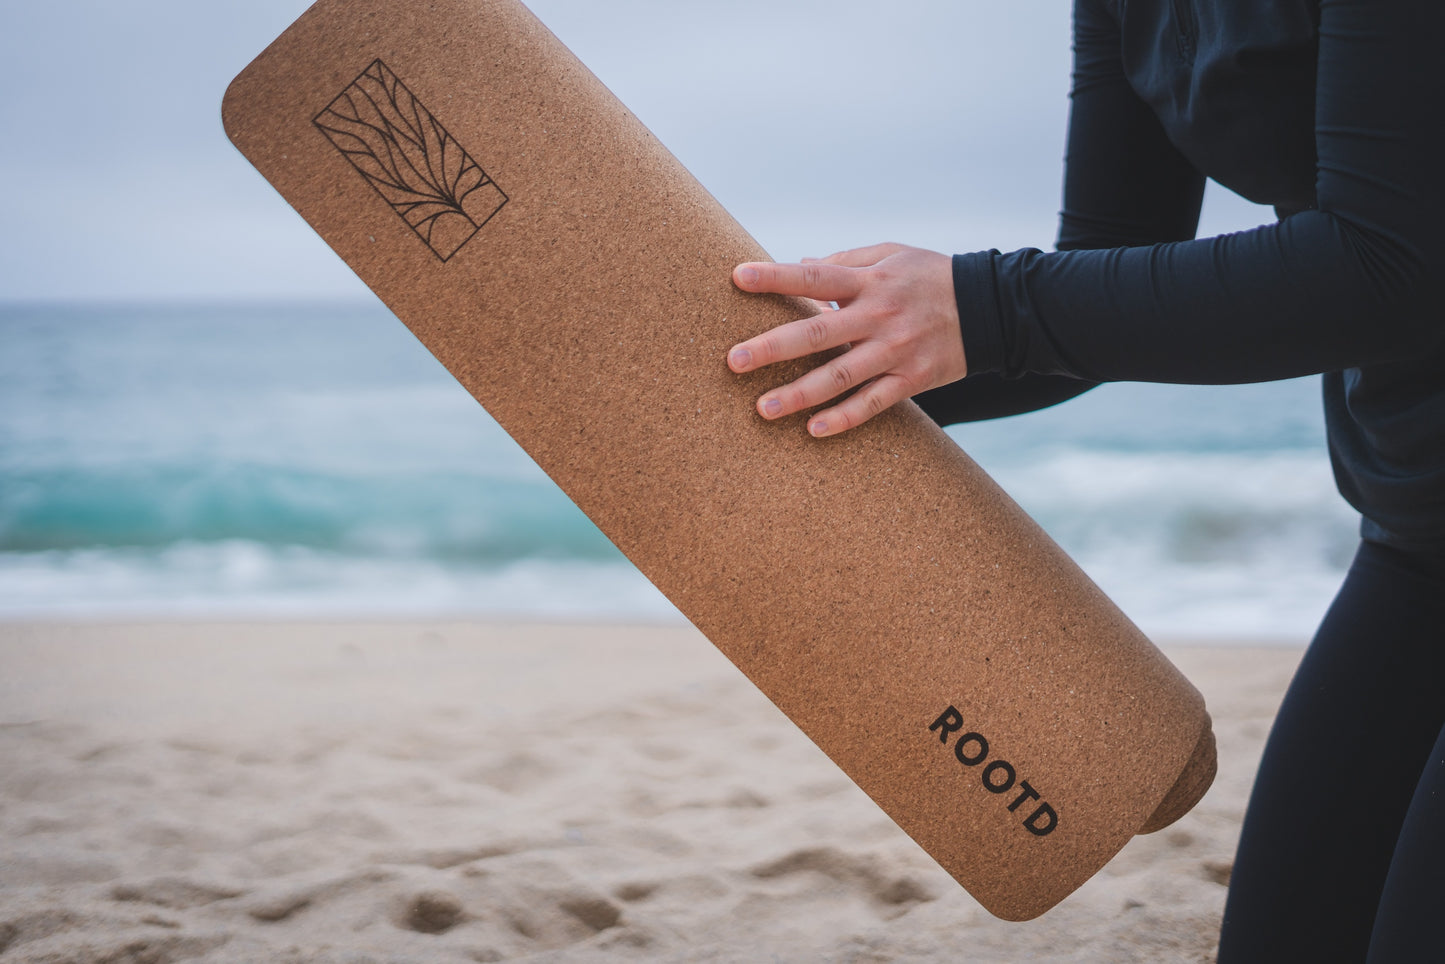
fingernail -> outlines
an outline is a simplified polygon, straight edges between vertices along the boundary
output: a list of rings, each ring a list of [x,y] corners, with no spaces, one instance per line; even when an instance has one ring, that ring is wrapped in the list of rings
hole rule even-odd
[[[748,369],[752,363],[752,357],[750,351],[744,348],[738,348],[733,351],[730,356],[730,363],[733,368],[740,371]]]
[[[828,429],[827,422],[820,420],[816,420],[809,425],[809,433],[815,437],[821,437],[827,434]]]
[[[780,400],[776,398],[769,398],[764,402],[763,407],[764,413],[768,416],[778,416],[781,412],[782,406]]]
[[[740,285],[755,285],[759,280],[760,275],[757,269],[749,267],[739,268],[737,275],[737,279]]]

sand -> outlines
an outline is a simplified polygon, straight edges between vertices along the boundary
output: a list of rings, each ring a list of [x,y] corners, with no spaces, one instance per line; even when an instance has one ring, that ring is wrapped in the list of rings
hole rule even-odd
[[[1134,841],[1084,888],[1036,922],[1005,924],[982,910],[697,633],[683,625],[299,623],[0,625],[0,962],[256,962],[719,961],[1156,962],[1212,960],[1232,853],[1260,745],[1301,649],[1286,645],[1166,645],[1166,650],[1207,696],[1219,739],[1221,775],[1199,807],[1169,829]]]

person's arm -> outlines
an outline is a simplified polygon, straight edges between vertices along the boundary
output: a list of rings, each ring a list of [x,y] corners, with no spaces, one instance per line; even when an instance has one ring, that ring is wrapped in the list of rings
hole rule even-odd
[[[1255,230],[1214,238],[1108,250],[981,252],[954,258],[957,303],[969,370],[1015,377],[1034,371],[1088,379],[1224,384],[1281,378],[1406,359],[1439,341],[1445,277],[1445,184],[1445,125],[1439,124],[1445,77],[1434,48],[1445,27],[1445,5],[1417,0],[1321,0],[1315,122],[1317,207]],[[746,289],[809,295],[802,274],[782,266]],[[855,375],[862,384],[881,371],[861,366]],[[862,302],[871,289],[867,278],[855,287]],[[866,332],[867,318],[854,317],[849,328]],[[837,275],[818,274],[826,289]]]
[[[1318,207],[1251,231],[1202,240],[1103,251],[980,253],[955,258],[961,319],[970,370],[1013,376],[1038,371],[1096,380],[1226,383],[1273,379],[1404,359],[1440,339],[1445,247],[1440,226],[1445,215],[1445,126],[1440,123],[1445,77],[1434,46],[1445,25],[1445,5],[1417,0],[1321,0],[1315,129]]]
[[[1157,117],[1131,88],[1123,71],[1119,26],[1096,0],[1080,0],[1075,6],[1073,26],[1074,56],[1062,207],[1056,250],[1067,251],[1136,246],[1193,239],[1196,231],[1205,181],[1168,139]],[[913,396],[927,414],[941,424],[987,419],[1033,411],[1073,398],[1100,383],[1067,375],[1027,374],[1013,378],[983,372]]]
[[[1030,374],[1021,378],[1006,379],[995,372],[969,376],[944,385],[915,394],[912,399],[934,422],[942,426],[969,422],[989,420],[1034,412],[1070,400],[1096,387],[1099,383],[1067,376]]]

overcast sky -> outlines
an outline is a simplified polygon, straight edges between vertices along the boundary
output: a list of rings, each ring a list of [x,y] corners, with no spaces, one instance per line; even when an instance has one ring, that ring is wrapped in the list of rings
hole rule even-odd
[[[530,7],[659,136],[775,257],[788,259],[881,240],[905,241],[949,251],[1050,245],[1056,217],[1069,71],[1069,1],[1043,0],[1014,4],[965,0],[731,0],[701,4],[669,0],[533,0]],[[227,82],[308,6],[303,0],[0,0],[5,11],[0,53],[9,73],[0,105],[0,173],[7,187],[0,241],[0,300],[74,298],[365,298],[361,284],[229,144],[220,126],[219,105]],[[1207,207],[1205,229],[1225,230],[1257,223],[1267,215],[1215,189]]]

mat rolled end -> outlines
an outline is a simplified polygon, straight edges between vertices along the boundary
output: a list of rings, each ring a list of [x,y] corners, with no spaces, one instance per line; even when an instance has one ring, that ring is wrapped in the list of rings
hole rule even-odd
[[[1138,833],[1152,833],[1171,825],[1195,806],[1211,786],[1217,771],[1216,745],[1211,722],[1206,715],[1205,723],[1191,755],[1176,781]]]

